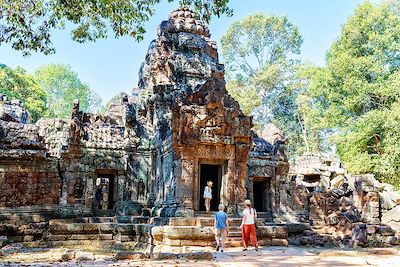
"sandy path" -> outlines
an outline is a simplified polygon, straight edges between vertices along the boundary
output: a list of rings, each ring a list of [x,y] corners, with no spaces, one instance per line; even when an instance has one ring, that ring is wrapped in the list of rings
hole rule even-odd
[[[162,266],[202,267],[209,266],[219,266],[223,267],[236,266],[244,267],[263,266],[273,267],[276,266],[297,266],[306,267],[310,266],[314,267],[319,266],[377,266],[400,267],[400,254],[398,249],[377,249],[358,251],[333,249],[327,250],[309,248],[289,247],[266,247],[257,252],[251,250],[244,252],[237,248],[227,249],[224,253],[214,252],[214,261],[188,261],[184,260],[154,261],[114,261],[111,253],[107,255],[95,252],[96,260],[88,262],[60,262],[59,260],[65,249],[33,250],[25,250],[9,252],[2,259],[0,256],[0,266],[153,266],[157,267]]]

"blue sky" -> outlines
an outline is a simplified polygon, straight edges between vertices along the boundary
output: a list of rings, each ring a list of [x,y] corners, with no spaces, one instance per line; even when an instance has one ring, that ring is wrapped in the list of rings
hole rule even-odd
[[[8,45],[0,45],[0,62],[12,67],[20,66],[31,72],[43,64],[52,63],[70,64],[73,70],[77,72],[81,80],[89,84],[92,90],[96,91],[103,99],[104,103],[121,90],[128,92],[137,85],[139,68],[144,58],[149,44],[156,36],[157,25],[163,20],[167,19],[170,12],[178,6],[177,1],[168,4],[166,0],[156,6],[156,13],[146,25],[147,32],[143,41],[139,43],[128,37],[117,39],[111,38],[93,43],[78,44],[72,41],[67,30],[54,32],[53,39],[57,52],[52,55],[34,54],[29,57],[23,57],[20,52],[12,50]],[[339,35],[341,27],[353,12],[355,8],[363,0],[230,0],[230,5],[234,10],[233,17],[216,18],[211,21],[210,28],[213,39],[219,42],[221,37],[232,22],[241,19],[250,14],[260,12],[267,14],[287,15],[290,21],[297,25],[304,40],[301,56],[302,59],[319,65],[325,65],[325,53],[332,43]]]

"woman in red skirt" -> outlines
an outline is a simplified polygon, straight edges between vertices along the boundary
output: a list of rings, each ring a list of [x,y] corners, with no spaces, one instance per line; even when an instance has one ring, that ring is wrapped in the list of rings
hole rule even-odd
[[[244,246],[243,251],[247,250],[248,246],[249,238],[255,248],[255,251],[258,251],[258,247],[256,234],[255,223],[255,218],[257,218],[257,214],[255,209],[251,207],[251,201],[247,198],[244,203],[246,207],[243,212],[243,217],[241,226],[242,232],[243,248]]]

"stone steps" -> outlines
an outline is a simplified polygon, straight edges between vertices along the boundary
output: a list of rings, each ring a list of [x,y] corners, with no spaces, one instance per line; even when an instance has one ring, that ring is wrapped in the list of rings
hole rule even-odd
[[[167,224],[171,226],[207,226],[212,227],[214,224],[214,218],[212,217],[201,217],[197,216],[199,217],[185,218],[180,218],[176,217],[168,218],[168,220]],[[228,220],[230,225],[233,226],[240,226],[242,222],[242,218],[229,218]],[[271,224],[267,218],[257,218],[256,221],[257,225],[260,226]]]

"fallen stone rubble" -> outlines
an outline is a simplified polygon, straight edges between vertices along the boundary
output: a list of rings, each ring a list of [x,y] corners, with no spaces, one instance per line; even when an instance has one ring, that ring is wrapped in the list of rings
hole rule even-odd
[[[399,244],[400,216],[400,194],[389,184],[381,183],[370,174],[362,175],[352,175],[347,173],[340,161],[332,157],[317,155],[305,155],[292,162],[291,175],[295,183],[307,189],[307,201],[306,206],[313,230],[305,230],[302,235],[292,239],[289,243],[294,245],[339,246],[368,246],[372,247],[391,246]],[[307,177],[316,177],[320,176],[318,180],[311,183],[307,181]]]

